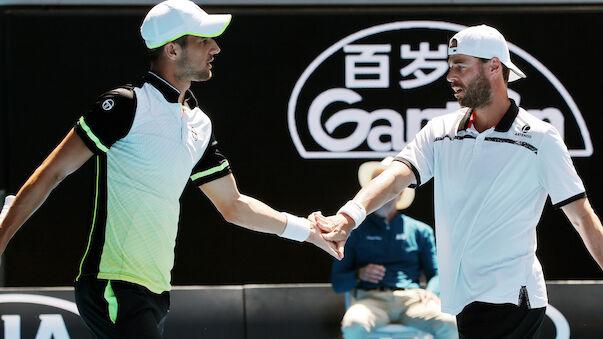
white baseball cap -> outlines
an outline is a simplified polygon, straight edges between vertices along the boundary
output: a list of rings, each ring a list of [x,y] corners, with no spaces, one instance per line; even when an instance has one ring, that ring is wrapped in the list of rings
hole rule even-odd
[[[511,70],[509,77],[509,82],[527,77],[520,69],[511,62],[508,46],[506,40],[500,32],[494,28],[486,25],[479,25],[470,27],[462,30],[453,36],[449,43],[448,55],[461,54],[482,58],[489,59],[496,57],[507,67]]]
[[[191,35],[203,37],[214,37],[218,36],[224,32],[233,17],[229,14],[213,15],[208,14],[193,2],[188,0],[167,0],[156,5],[149,11],[144,20],[140,29],[142,37],[145,41],[146,45],[149,49],[154,49],[185,35]]]

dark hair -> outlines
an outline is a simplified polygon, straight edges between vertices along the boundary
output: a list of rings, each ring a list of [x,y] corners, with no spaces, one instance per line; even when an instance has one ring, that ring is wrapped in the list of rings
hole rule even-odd
[[[506,84],[508,82],[510,72],[510,70],[508,67],[501,63],[502,66],[503,78]],[[483,63],[487,63],[491,59],[479,58],[482,62]]]
[[[163,53],[163,50],[165,46],[165,44],[161,46],[153,49],[148,50],[151,65],[152,64],[159,60],[159,59]],[[172,42],[177,44],[184,49],[187,45],[187,35],[184,35],[170,42]]]

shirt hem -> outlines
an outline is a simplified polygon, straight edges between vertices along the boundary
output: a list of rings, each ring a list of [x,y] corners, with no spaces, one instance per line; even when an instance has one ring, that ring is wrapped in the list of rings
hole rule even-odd
[[[170,291],[171,287],[172,286],[164,287],[153,286],[141,279],[127,275],[111,273],[99,273],[97,276],[98,279],[119,280],[128,282],[136,284],[142,286],[146,288],[152,292],[158,294],[162,294],[163,292]]]
[[[465,307],[473,302],[482,302],[496,304],[513,304],[519,306],[517,298],[514,300],[508,297],[483,296],[472,299],[466,302],[462,303],[462,306],[442,306],[442,312],[447,313],[454,315],[459,315]],[[545,297],[539,297],[529,296],[530,300],[530,309],[542,308],[548,306],[548,299]]]
[[[575,195],[569,198],[555,204],[553,204],[553,208],[557,210],[566,205],[573,202],[586,197],[586,193],[585,192],[581,192],[581,193]]]
[[[415,176],[416,184],[411,184],[410,183],[409,188],[415,188],[420,186],[421,184],[421,180],[419,172],[417,168],[408,160],[400,156],[398,156],[393,160],[401,162],[407,165],[412,171]]]

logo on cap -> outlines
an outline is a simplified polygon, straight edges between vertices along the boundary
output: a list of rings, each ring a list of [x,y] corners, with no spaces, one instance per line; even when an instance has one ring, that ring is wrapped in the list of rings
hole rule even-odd
[[[450,41],[450,45],[449,48],[454,48],[458,46],[458,44],[457,39],[453,39]]]
[[[101,105],[102,109],[106,111],[107,111],[111,110],[114,106],[115,105],[114,100],[110,99],[106,99]]]

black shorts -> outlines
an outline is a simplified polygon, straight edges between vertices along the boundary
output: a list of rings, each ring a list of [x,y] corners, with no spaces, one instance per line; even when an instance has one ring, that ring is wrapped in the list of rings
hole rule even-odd
[[[494,339],[498,338],[519,339],[535,339],[539,337],[541,325],[544,319],[546,307],[531,309],[524,302],[519,306],[512,304],[496,304],[481,302],[472,302],[463,309],[457,316],[457,325],[460,338],[472,339],[483,338]]]
[[[75,299],[81,317],[97,339],[104,339],[155,338],[160,339],[162,336],[164,323],[169,309],[169,291],[161,294],[156,294],[139,285],[122,281],[97,279],[83,276],[75,284]]]

